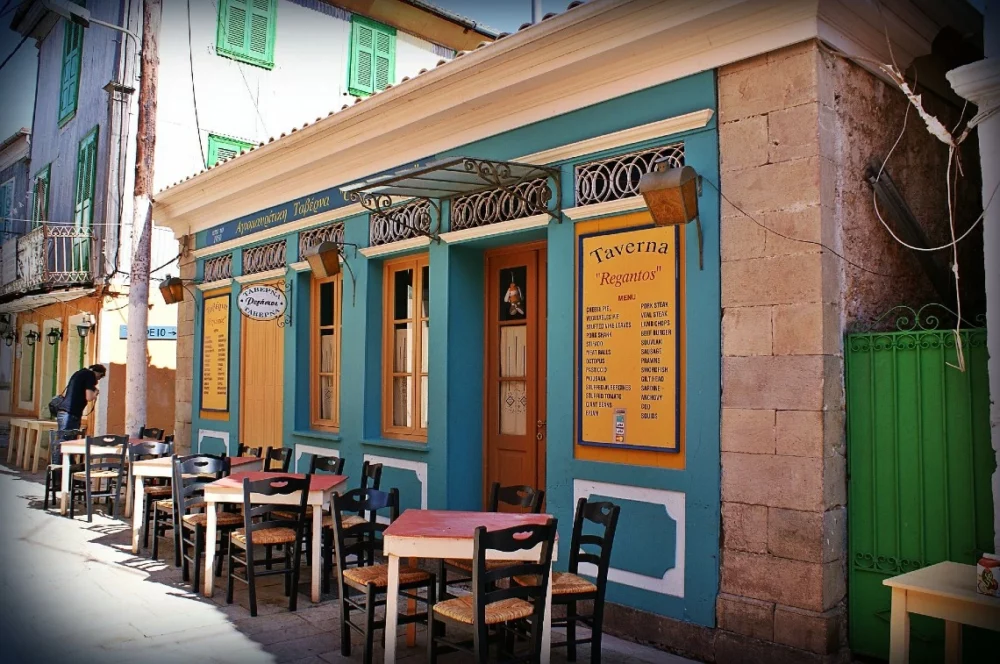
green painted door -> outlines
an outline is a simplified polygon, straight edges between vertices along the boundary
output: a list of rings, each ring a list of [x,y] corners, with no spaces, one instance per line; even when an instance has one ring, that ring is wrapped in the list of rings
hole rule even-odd
[[[990,438],[986,340],[985,329],[970,329],[961,333],[966,366],[964,373],[949,365],[957,365],[955,337],[951,330],[850,334],[845,343],[848,460],[849,468],[849,640],[853,653],[887,659],[889,642],[890,591],[881,583],[886,578],[946,560],[974,564],[983,551],[993,551],[991,476],[995,466]],[[913,616],[911,632],[911,662],[943,662],[943,621]],[[1000,649],[1000,635],[965,627],[965,662],[993,661]]]

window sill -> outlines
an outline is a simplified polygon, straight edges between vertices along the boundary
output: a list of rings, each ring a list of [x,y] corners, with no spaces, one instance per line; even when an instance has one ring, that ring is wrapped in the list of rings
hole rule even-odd
[[[76,115],[76,108],[73,111],[64,117],[58,119],[58,126],[60,129],[65,127]]]
[[[430,452],[426,442],[416,442],[400,440],[386,439],[381,439],[376,439],[362,440],[361,443],[364,446],[403,450],[422,453]]]
[[[297,430],[292,432],[293,435],[297,437],[314,439],[332,443],[340,443],[342,440],[341,436],[337,433],[309,430]]]
[[[240,62],[248,64],[268,70],[273,70],[275,62],[262,60],[251,57],[235,52],[226,50],[217,46],[216,51],[217,55]]]

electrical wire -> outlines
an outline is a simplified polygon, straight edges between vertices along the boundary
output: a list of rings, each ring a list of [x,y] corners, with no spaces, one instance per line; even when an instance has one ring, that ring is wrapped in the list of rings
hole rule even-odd
[[[187,22],[188,44],[189,63],[192,97],[194,116],[199,147],[203,162],[207,163],[207,155],[204,148],[200,127],[194,72],[191,20],[191,7],[190,0],[187,0]]]
[[[28,40],[29,35],[25,35],[10,54],[6,57],[2,63],[0,63],[0,70],[2,70],[14,56],[25,42]]]
[[[900,275],[877,272],[860,265],[852,261],[836,251],[821,242],[793,237],[779,232],[767,226],[753,217],[723,193],[718,185],[702,175],[702,180],[712,186],[727,203],[755,224],[765,230],[787,240],[818,246],[852,266],[858,269],[871,274],[882,277],[896,277]]]

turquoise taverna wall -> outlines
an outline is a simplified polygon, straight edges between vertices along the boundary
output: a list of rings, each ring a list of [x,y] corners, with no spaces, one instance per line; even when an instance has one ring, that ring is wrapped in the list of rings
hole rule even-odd
[[[559,567],[565,568],[576,500],[583,496],[613,500],[623,507],[612,564],[609,600],[658,614],[713,627],[718,586],[720,502],[720,315],[719,202],[715,188],[704,187],[699,201],[704,235],[704,270],[699,270],[696,233],[686,233],[685,285],[686,397],[686,468],[679,470],[580,460],[574,455],[574,286],[576,238],[573,221],[461,243],[433,243],[416,251],[430,253],[429,424],[427,444],[381,438],[382,260],[345,251],[357,282],[345,276],[341,351],[340,434],[309,431],[309,273],[289,270],[285,281],[294,320],[285,329],[285,378],[284,446],[294,446],[297,465],[304,469],[310,452],[346,456],[349,474],[357,472],[363,458],[384,463],[383,485],[399,487],[405,507],[481,509],[484,357],[484,249],[542,239],[547,241],[547,510],[560,521]],[[706,72],[513,130],[436,156],[461,155],[506,160],[703,109],[716,109],[714,72]],[[718,137],[714,117],[704,128],[584,156],[560,164],[563,208],[574,207],[574,166],[579,162],[683,140],[686,163],[711,182],[718,183]],[[230,409],[228,421],[200,418],[199,394],[194,394],[193,448],[234,453],[239,437],[240,329],[236,283],[231,294]],[[345,219],[345,241],[368,246],[368,215]],[[286,236],[289,265],[298,261],[298,232]],[[201,306],[195,317],[195,349],[202,347]],[[241,249],[233,251],[234,276],[239,276]],[[201,376],[200,350],[195,351],[194,376]],[[445,205],[441,229],[448,230],[448,215]],[[197,245],[204,246],[209,233],[201,233]]]

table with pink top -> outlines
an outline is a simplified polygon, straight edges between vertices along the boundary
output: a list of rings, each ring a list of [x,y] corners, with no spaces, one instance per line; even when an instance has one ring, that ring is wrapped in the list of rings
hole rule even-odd
[[[128,505],[134,506],[133,519],[132,553],[136,555],[139,551],[139,538],[143,525],[145,495],[144,486],[144,478],[172,478],[172,456],[137,461],[130,466],[130,471],[133,481],[129,483]],[[229,461],[231,471],[261,471],[263,466],[263,460],[257,457],[231,457]]]
[[[400,558],[451,559],[473,560],[475,529],[481,525],[491,531],[526,525],[544,525],[552,516],[541,514],[474,512],[408,509],[384,531],[383,550],[389,561],[385,637],[385,663],[395,663],[396,633],[398,624],[399,570]],[[551,643],[551,611],[552,581],[551,572],[545,597],[546,607],[542,635],[541,662],[549,662]],[[515,552],[487,552],[487,558],[537,561],[541,554],[541,543],[530,550]],[[556,550],[554,546],[551,560],[556,561]]]
[[[343,488],[348,478],[344,475],[318,474],[311,476],[307,505],[312,506],[311,557],[311,598],[313,602],[320,602],[322,522],[323,512],[329,508],[333,493]],[[204,491],[205,509],[208,516],[206,542],[215,543],[217,535],[217,503],[243,503],[243,478],[255,481],[284,477],[305,478],[302,474],[257,471],[233,473],[229,476],[206,485]],[[214,567],[215,545],[206,546],[204,585],[204,596],[211,597],[215,582]],[[259,496],[251,494],[252,504],[297,504],[295,496]]]
[[[60,504],[60,509],[62,516],[67,514],[70,486],[71,465],[70,455],[86,455],[86,438],[75,439],[75,440],[61,442],[62,466]],[[111,455],[120,451],[119,446],[91,446],[91,453],[99,455]],[[130,437],[129,446],[144,442],[162,442],[162,441]],[[126,482],[126,501],[128,491]],[[126,515],[128,512],[128,505],[126,505]],[[126,451],[126,460],[128,455]]]

